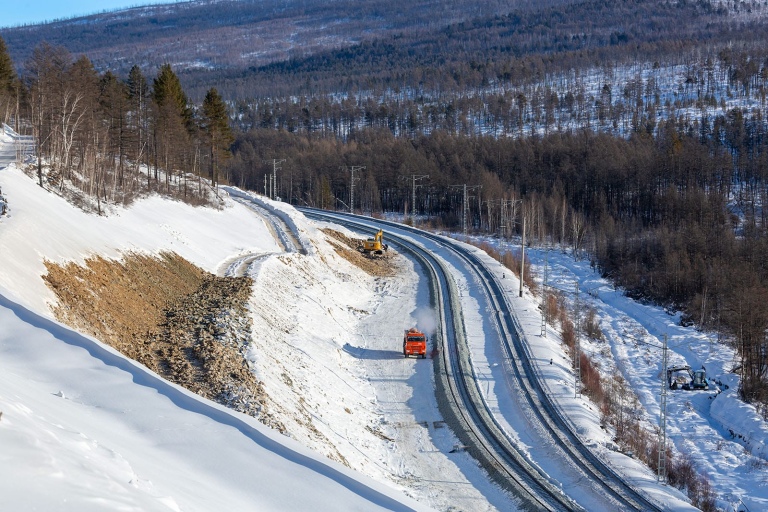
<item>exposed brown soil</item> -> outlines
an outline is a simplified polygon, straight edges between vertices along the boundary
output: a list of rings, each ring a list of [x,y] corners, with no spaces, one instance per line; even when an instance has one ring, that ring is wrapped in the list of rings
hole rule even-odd
[[[390,249],[379,256],[366,256],[361,253],[359,249],[362,245],[362,239],[353,238],[349,237],[338,231],[327,228],[321,230],[330,238],[329,241],[339,255],[361,269],[373,276],[391,276],[397,274],[397,269],[391,258],[396,254],[394,250]]]
[[[267,425],[284,433],[285,429],[265,408],[266,397],[262,383],[256,380],[244,355],[249,339],[251,321],[246,307],[252,284],[250,277],[224,278],[207,273],[174,253],[164,253],[156,257],[129,252],[120,262],[98,257],[88,258],[83,266],[72,263],[62,265],[46,262],[48,274],[43,278],[57,296],[58,304],[53,310],[58,320],[93,336],[143,364],[165,378],[203,396],[255,417]]]

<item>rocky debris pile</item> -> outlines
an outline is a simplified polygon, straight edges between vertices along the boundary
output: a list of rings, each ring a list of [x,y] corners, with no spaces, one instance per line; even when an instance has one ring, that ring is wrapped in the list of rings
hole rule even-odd
[[[363,255],[357,248],[362,245],[362,240],[349,237],[338,231],[330,229],[321,229],[327,236],[329,241],[339,255],[348,261],[366,272],[370,275],[383,277],[388,276],[392,276],[397,273],[397,269],[392,260],[396,252],[391,248],[382,255],[374,257],[368,257]]]
[[[250,277],[228,278],[214,276],[193,265],[176,254],[164,253],[157,257],[130,253],[121,261],[113,261],[98,257],[88,259],[83,266],[72,263],[63,266],[47,262],[48,273],[44,278],[59,300],[53,312],[59,320],[90,334],[143,364],[163,377],[207,398],[257,418],[265,424],[282,432],[284,426],[266,409],[266,391],[250,369],[245,354],[250,341],[251,318],[247,309],[252,283]]]

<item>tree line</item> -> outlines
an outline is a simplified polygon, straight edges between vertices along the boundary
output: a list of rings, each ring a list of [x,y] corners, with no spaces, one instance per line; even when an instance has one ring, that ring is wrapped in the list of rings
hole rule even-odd
[[[226,174],[230,183],[271,194],[272,158],[286,159],[277,175],[276,195],[293,204],[368,213],[401,212],[407,219],[414,211],[427,227],[462,230],[465,200],[469,214],[466,220],[469,231],[507,237],[520,233],[520,214],[525,215],[529,241],[572,249],[577,256],[590,258],[595,267],[634,297],[684,311],[684,320],[718,332],[742,354],[741,374],[743,398],[758,404],[768,405],[768,268],[765,257],[768,246],[768,178],[768,138],[765,125],[735,113],[710,122],[708,130],[690,131],[680,119],[665,120],[655,132],[639,131],[623,138],[587,129],[538,137],[510,138],[459,135],[441,131],[400,138],[387,129],[373,127],[353,131],[345,141],[333,135],[260,128],[238,133]],[[353,183],[349,168],[363,166]],[[465,199],[463,185],[468,185],[471,191]],[[415,182],[414,176],[429,176]]]
[[[171,66],[162,65],[151,83],[138,66],[133,66],[127,77],[121,78],[108,71],[100,74],[85,55],[75,59],[66,49],[44,43],[36,47],[23,66],[23,73],[17,76],[4,44],[0,38],[0,118],[7,122],[12,119],[19,130],[33,135],[37,142],[37,178],[39,183],[63,188],[67,182],[96,200],[99,213],[103,201],[125,204],[148,189],[169,193],[173,191],[191,201],[203,201],[207,194],[201,181],[189,182],[191,176],[206,176],[214,188],[218,182],[221,165],[228,155],[232,137],[226,105],[215,88],[210,88],[200,106],[191,104]]]

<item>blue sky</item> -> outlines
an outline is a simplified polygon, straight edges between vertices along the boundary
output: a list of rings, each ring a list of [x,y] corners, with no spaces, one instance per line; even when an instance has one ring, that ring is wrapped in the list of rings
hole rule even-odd
[[[102,11],[144,5],[160,3],[174,3],[175,0],[0,0],[0,27],[5,27],[23,24],[39,23],[55,19],[92,14]]]

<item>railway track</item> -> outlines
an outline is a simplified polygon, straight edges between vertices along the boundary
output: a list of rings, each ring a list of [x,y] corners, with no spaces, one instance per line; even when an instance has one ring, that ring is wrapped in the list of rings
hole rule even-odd
[[[467,343],[458,290],[446,263],[409,237],[416,236],[441,246],[461,260],[482,289],[496,324],[505,353],[510,362],[509,371],[522,392],[529,407],[552,441],[592,481],[596,482],[607,502],[618,509],[651,511],[662,510],[659,506],[634,489],[584,445],[541,386],[519,325],[501,285],[493,272],[473,251],[442,237],[400,224],[319,210],[301,208],[302,212],[310,218],[319,218],[345,225],[354,230],[371,233],[383,226],[389,227],[386,240],[413,255],[419,261],[430,281],[431,295],[439,320],[434,338],[441,348],[435,361],[435,371],[438,400],[442,414],[466,448],[499,484],[513,492],[520,501],[521,508],[532,510],[585,510],[565,494],[555,482],[521,452],[493,415],[484,399],[474,372]]]

